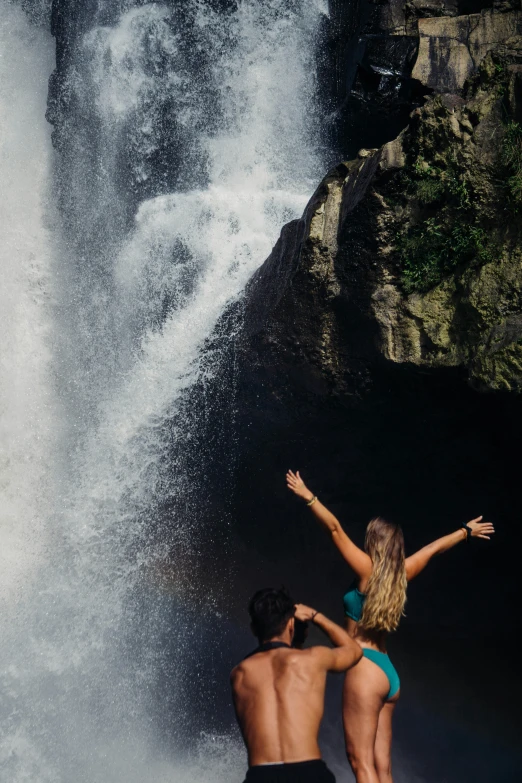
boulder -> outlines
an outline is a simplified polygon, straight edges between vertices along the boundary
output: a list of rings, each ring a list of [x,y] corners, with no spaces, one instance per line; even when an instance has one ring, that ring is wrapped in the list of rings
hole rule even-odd
[[[476,71],[488,52],[502,48],[512,39],[522,34],[522,14],[519,10],[505,13],[496,13],[492,11],[486,11],[480,14],[454,17],[437,17],[418,20],[419,46],[418,54],[411,76],[430,89],[443,93],[457,93],[462,90],[467,79]]]

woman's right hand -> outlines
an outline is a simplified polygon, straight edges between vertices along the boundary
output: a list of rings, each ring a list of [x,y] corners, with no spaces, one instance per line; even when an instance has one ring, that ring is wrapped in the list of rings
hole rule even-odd
[[[492,523],[488,522],[480,522],[484,518],[481,516],[472,520],[466,524],[472,529],[471,537],[478,537],[483,539],[490,540],[490,535],[494,533],[494,528]]]
[[[289,469],[286,475],[286,480],[287,486],[293,493],[307,501],[310,501],[314,497],[312,492],[307,488],[300,476],[299,470],[295,473]]]

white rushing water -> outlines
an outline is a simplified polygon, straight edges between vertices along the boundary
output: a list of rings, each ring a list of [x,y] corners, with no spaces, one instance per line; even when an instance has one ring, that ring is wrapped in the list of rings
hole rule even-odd
[[[0,396],[0,529],[1,533],[0,566],[0,612],[7,612],[12,599],[32,578],[38,554],[45,541],[44,521],[49,512],[52,479],[48,467],[54,448],[54,418],[49,341],[52,300],[52,243],[47,225],[50,217],[46,211],[50,165],[50,129],[44,118],[48,75],[54,63],[53,39],[31,29],[20,10],[2,1],[0,11],[0,179],[1,188],[0,213],[1,238],[0,247],[1,280],[0,293],[1,355]]]
[[[191,387],[213,375],[206,346],[226,308],[239,298],[249,277],[268,255],[284,223],[301,214],[322,166],[314,147],[314,37],[327,4],[316,0],[245,0],[226,16],[212,12],[205,3],[189,2],[195,45],[207,55],[204,77],[190,61],[173,10],[156,3],[128,8],[112,26],[94,25],[78,41],[68,86],[87,128],[89,137],[62,166],[53,186],[50,129],[44,121],[47,80],[53,65],[51,38],[31,25],[17,5],[0,0],[0,153],[2,246],[0,424],[1,638],[0,779],[16,783],[91,783],[240,780],[245,758],[234,737],[202,735],[189,753],[179,755],[179,745],[158,739],[158,681],[167,682],[170,720],[184,722],[185,702],[176,706],[176,674],[192,653],[180,619],[178,636],[162,649],[163,622],[172,601],[144,576],[162,556],[198,532],[172,524],[164,535],[154,535],[154,510],[167,500],[182,508],[187,481],[182,469],[192,433],[183,413]],[[160,108],[171,102],[182,152],[202,164],[199,176],[188,174],[155,197],[136,198],[152,176]],[[60,228],[53,193],[60,191],[68,218]],[[135,193],[121,179],[126,164],[132,171]],[[162,728],[163,736],[176,735],[176,725]],[[182,610],[183,589],[176,598]]]

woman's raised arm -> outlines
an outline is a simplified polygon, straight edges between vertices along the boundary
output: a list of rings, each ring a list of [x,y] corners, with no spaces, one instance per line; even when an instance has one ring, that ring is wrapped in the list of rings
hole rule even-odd
[[[288,488],[299,497],[305,500],[311,511],[324,528],[330,533],[332,540],[345,560],[360,579],[368,579],[372,570],[372,563],[370,558],[365,552],[355,545],[342,528],[339,521],[319,500],[306,486],[300,476],[299,471],[294,473],[290,469],[285,476]]]
[[[434,541],[407,558],[405,562],[407,580],[409,581],[417,576],[427,565],[433,556],[443,553],[456,545],[460,542],[466,540],[468,536],[482,538],[488,540],[495,530],[491,522],[481,522],[482,516],[468,522],[466,526],[463,526],[456,531],[440,538]]]

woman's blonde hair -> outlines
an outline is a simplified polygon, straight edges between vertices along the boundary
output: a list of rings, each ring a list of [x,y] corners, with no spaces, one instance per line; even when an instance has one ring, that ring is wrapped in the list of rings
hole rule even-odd
[[[371,559],[373,565],[372,572],[365,590],[366,597],[360,622],[364,628],[385,631],[396,631],[404,611],[407,583],[405,565],[404,540],[402,531],[400,527],[380,517],[376,517],[370,521],[367,527],[365,541],[365,549]]]

